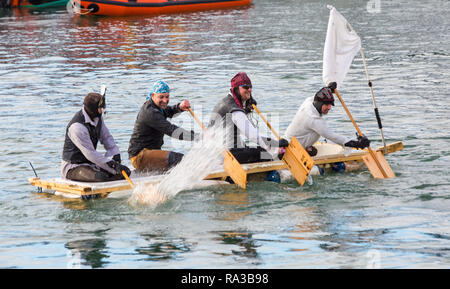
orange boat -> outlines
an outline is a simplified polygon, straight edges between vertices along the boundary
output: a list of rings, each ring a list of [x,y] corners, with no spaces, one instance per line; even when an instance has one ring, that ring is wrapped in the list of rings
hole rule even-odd
[[[209,10],[248,6],[251,4],[252,0],[71,0],[74,7],[79,7],[79,14],[105,15],[110,16],[148,15],[153,15],[175,13]]]

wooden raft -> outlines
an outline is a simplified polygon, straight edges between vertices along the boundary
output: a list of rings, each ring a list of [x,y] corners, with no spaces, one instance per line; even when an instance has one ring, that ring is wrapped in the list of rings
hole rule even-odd
[[[112,181],[113,182],[89,183],[77,182],[58,178],[58,179],[43,180],[36,178],[29,178],[28,180],[31,185],[42,188],[70,194],[82,197],[94,196],[99,197],[105,197],[112,192],[125,191],[133,189],[126,180]],[[143,177],[133,178],[133,182],[153,183],[158,182],[157,177],[153,176],[148,177]]]
[[[105,183],[90,183],[76,182],[68,180],[60,179],[41,180],[40,178],[28,178],[30,185],[42,188],[70,194],[82,197],[96,196],[97,197],[104,197],[113,192],[132,190],[131,186],[124,180]],[[316,165],[321,165],[339,162],[362,161],[362,157],[368,153],[366,150],[354,150],[351,154],[346,156],[342,153],[331,155],[318,155],[312,159]],[[248,175],[277,170],[287,169],[286,165],[281,161],[272,161],[248,164],[241,164]],[[163,176],[148,176],[146,177],[140,177],[132,178],[133,182],[138,183],[155,183]],[[402,150],[404,144],[400,141],[387,145],[387,154]],[[204,180],[221,179],[225,179],[228,175],[225,171],[217,171],[207,176]],[[384,148],[380,147],[376,150],[383,152]]]
[[[339,162],[362,161],[363,156],[369,152],[366,150],[354,150],[351,154],[347,156],[343,153],[336,154],[332,155],[326,155],[320,156],[319,154],[315,157],[313,157],[314,163],[316,165],[321,165],[335,163]],[[246,164],[242,165],[247,174],[253,174],[275,170],[287,169],[286,165],[281,161],[274,161]],[[403,143],[400,141],[387,145],[386,154],[392,153],[403,149]],[[209,179],[226,178],[227,176],[226,172],[222,171],[218,171],[209,175],[204,179]],[[380,147],[375,150],[384,153],[384,147]]]

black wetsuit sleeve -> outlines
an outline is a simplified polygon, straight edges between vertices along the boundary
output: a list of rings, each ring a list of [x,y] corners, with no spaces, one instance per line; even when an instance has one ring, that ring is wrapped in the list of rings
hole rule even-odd
[[[194,131],[188,131],[175,125],[171,123],[166,119],[162,113],[155,113],[150,116],[150,117],[147,124],[153,128],[163,133],[164,134],[180,140],[193,140],[194,135]]]
[[[177,104],[172,106],[168,106],[165,110],[166,116],[169,118],[173,118],[174,115],[182,112],[182,111],[179,107],[180,103]]]

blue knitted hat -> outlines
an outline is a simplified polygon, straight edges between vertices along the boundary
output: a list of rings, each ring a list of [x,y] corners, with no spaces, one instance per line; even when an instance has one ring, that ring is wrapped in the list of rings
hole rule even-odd
[[[154,83],[152,89],[148,95],[146,99],[147,102],[151,97],[152,93],[170,93],[170,91],[169,87],[164,81],[160,80]]]

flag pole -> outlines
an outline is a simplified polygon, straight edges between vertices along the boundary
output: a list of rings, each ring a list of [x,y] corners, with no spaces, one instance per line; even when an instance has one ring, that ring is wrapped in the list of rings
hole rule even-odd
[[[360,52],[362,59],[366,76],[368,81],[368,85],[371,93],[374,110],[381,136],[385,155],[387,152],[387,148],[386,144],[382,127],[381,119],[379,113],[374,94],[371,80],[370,79],[367,67],[366,60],[363,49],[361,44]],[[347,22],[347,24],[351,30],[355,33],[356,33],[352,26]]]
[[[382,139],[383,144],[384,148],[384,152],[385,154],[387,153],[387,149],[385,140],[383,132],[381,120],[378,109],[375,99],[373,90],[372,83],[369,76],[368,72],[365,58],[364,53],[362,48],[362,46],[360,50],[364,66],[366,75],[368,82],[368,86],[369,86],[372,97],[373,104],[375,115],[377,119],[378,125]]]

